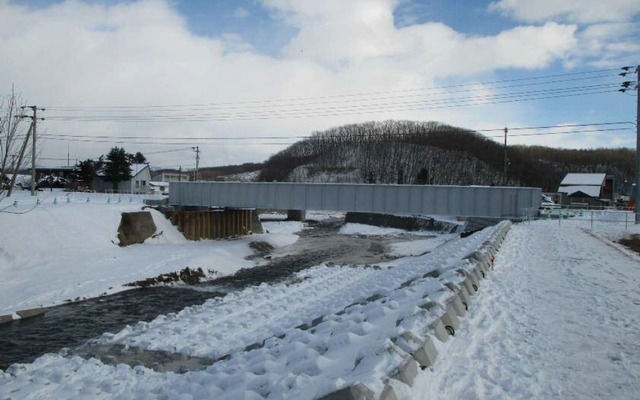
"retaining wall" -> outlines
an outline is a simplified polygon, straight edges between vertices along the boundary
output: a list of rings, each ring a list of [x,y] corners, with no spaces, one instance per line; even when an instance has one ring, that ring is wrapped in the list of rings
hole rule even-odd
[[[188,240],[215,239],[227,238],[231,236],[246,235],[251,234],[254,230],[254,226],[256,223],[254,216],[254,210],[248,209],[218,209],[214,210],[179,210],[165,211],[165,213],[171,221],[184,235]]]

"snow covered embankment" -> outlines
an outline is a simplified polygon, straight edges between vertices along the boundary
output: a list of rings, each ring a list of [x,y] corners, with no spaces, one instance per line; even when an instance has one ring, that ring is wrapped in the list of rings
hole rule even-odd
[[[412,382],[418,367],[432,364],[443,341],[448,339],[447,330],[453,332],[481,278],[491,268],[490,261],[511,223],[503,223],[463,239],[454,239],[424,256],[406,259],[380,268],[321,265],[297,273],[297,282],[257,286],[152,321],[127,328],[117,334],[104,334],[97,345],[117,345],[140,351],[161,351],[212,360],[206,369],[178,374],[122,364],[111,366],[94,359],[45,354],[32,364],[15,365],[0,375],[0,397],[23,398],[166,398],[273,399],[286,398],[313,399],[332,394],[351,399],[358,390],[367,396],[390,398]]]
[[[406,281],[380,301],[377,307],[386,308],[387,320],[381,328],[390,328],[395,322],[396,330],[388,330],[389,339],[383,352],[373,354],[378,360],[370,363],[371,372],[374,379],[363,379],[327,395],[322,399],[368,399],[393,400],[399,398],[396,389],[402,394],[408,391],[400,386],[412,386],[420,368],[424,369],[434,364],[438,355],[437,347],[454,335],[460,324],[459,318],[464,317],[471,304],[471,298],[479,289],[479,283],[493,267],[494,256],[512,225],[510,221],[504,221],[495,227],[489,237],[477,249],[466,256],[461,262],[438,268],[419,277]],[[434,277],[443,285],[437,288],[433,282]],[[360,360],[356,358],[355,363],[357,369]],[[401,312],[409,310],[417,311],[407,313]]]

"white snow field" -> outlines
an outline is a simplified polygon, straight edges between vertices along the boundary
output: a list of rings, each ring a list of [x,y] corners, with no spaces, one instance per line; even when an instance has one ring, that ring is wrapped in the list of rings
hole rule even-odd
[[[208,365],[198,370],[171,372],[124,364],[108,365],[98,360],[54,354],[43,355],[31,364],[15,364],[0,374],[0,399],[315,399],[348,387],[365,387],[369,398],[402,399],[637,399],[640,386],[639,256],[611,242],[627,233],[640,233],[636,225],[597,222],[611,219],[611,214],[601,213],[594,216],[593,232],[590,220],[552,220],[491,227],[463,239],[453,236],[442,237],[437,246],[424,243],[427,254],[399,259],[374,266],[346,266],[322,264],[297,273],[293,281],[252,287],[113,333],[105,333],[89,345],[97,348],[118,345],[143,353],[151,350],[208,360]],[[81,210],[87,221],[141,206],[100,203],[102,209],[78,202],[36,207],[29,225],[39,221],[51,233],[40,236],[39,250],[32,252],[34,262],[11,235],[0,236],[0,270],[3,288],[24,298],[20,306],[30,298],[19,291],[33,276],[13,271],[45,263],[53,282],[67,264],[89,266],[95,261],[107,262],[109,250],[122,260],[138,261],[123,270],[130,272],[178,253],[180,263],[217,269],[232,261],[240,265],[248,247],[244,240],[187,243],[169,235],[123,250],[110,243],[117,226],[86,239],[85,248],[79,243],[70,243],[66,264],[42,252],[57,248],[59,238],[72,236],[73,224],[64,225],[64,218],[54,219],[56,227],[43,222],[42,215],[53,215],[66,206]],[[482,257],[499,244],[508,230],[495,258],[494,268],[479,284],[477,294],[469,287],[481,270],[467,256],[483,248]],[[295,240],[286,222],[274,223],[262,238],[282,245]],[[117,259],[108,263],[113,270],[93,269],[87,280],[113,279],[122,272]],[[13,214],[14,236],[34,234]],[[457,326],[453,337],[446,335],[441,322]],[[414,241],[410,248],[396,247],[394,252],[417,254]],[[408,354],[419,355],[426,368],[408,368],[417,365]],[[17,309],[2,293],[0,305],[9,310]],[[58,298],[65,285],[60,282],[48,299]],[[453,309],[459,312],[460,326],[454,325]],[[461,298],[470,306],[467,312],[459,308]],[[1,227],[7,226],[6,214],[0,214]],[[190,257],[207,262],[194,265]],[[83,276],[69,282],[74,288]],[[349,232],[367,229],[351,226]],[[615,214],[616,218],[628,218],[627,214]]]
[[[121,213],[141,210],[145,196],[113,195],[90,193],[38,192],[39,204],[26,190],[0,200],[0,315],[11,314],[16,317],[15,311],[63,303],[67,300],[110,294],[127,289],[124,284],[189,267],[215,271],[219,275],[231,274],[242,268],[252,267],[256,263],[243,259],[253,253],[248,245],[249,241],[267,241],[276,248],[295,242],[298,237],[291,232],[297,228],[276,230],[270,235],[253,235],[249,237],[227,240],[190,242],[163,216],[155,210],[151,210],[159,236],[147,240],[144,245],[135,245],[124,248],[118,246],[117,231]]]

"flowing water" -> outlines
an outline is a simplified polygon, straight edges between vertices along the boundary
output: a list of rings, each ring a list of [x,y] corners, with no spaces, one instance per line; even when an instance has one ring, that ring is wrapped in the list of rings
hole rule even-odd
[[[126,326],[142,321],[150,321],[159,315],[177,312],[188,306],[200,304],[211,298],[222,296],[231,291],[240,290],[247,286],[280,281],[290,278],[295,272],[325,262],[333,262],[337,264],[372,264],[390,259],[385,253],[389,243],[426,238],[409,235],[397,237],[346,236],[336,234],[342,221],[327,221],[300,232],[300,238],[294,245],[255,255],[266,260],[266,264],[253,268],[240,270],[236,274],[205,283],[191,289],[183,287],[156,287],[131,290],[90,300],[53,307],[47,310],[45,316],[22,320],[0,325],[0,369],[5,369],[13,363],[27,363],[48,352],[56,353],[65,348],[73,349],[81,348],[90,339],[98,337],[105,332],[116,333]],[[84,349],[74,354],[88,355],[85,345]]]

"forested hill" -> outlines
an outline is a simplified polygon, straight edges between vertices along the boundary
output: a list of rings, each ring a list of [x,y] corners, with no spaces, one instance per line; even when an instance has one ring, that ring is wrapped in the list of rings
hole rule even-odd
[[[506,177],[504,173],[504,150],[502,145],[475,132],[435,122],[387,121],[346,125],[315,133],[311,136],[270,157],[264,164],[258,179],[262,181],[291,181],[424,184],[457,185],[514,185],[540,187],[545,191],[556,191],[560,182],[567,172],[607,173],[615,175],[619,191],[625,193],[634,179],[634,151],[627,149],[566,150],[534,146],[509,146],[508,151],[509,165]]]

